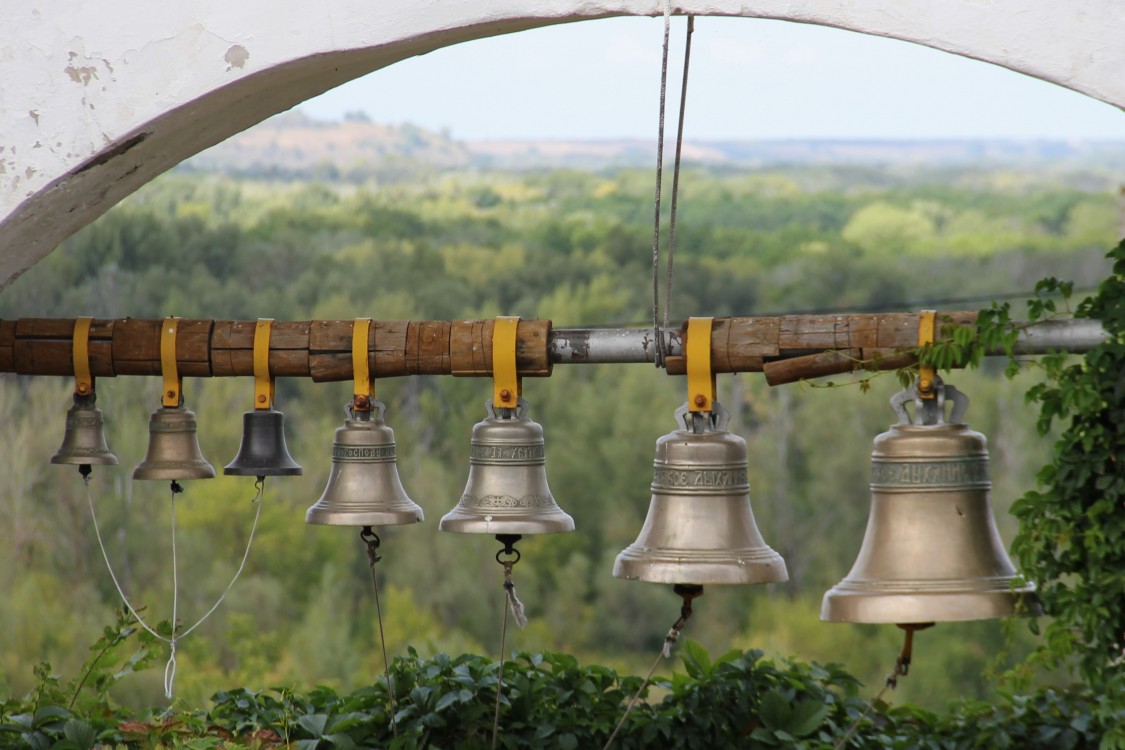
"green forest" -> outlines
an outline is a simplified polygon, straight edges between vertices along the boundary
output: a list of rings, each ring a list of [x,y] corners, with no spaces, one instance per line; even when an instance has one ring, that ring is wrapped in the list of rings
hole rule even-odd
[[[652,172],[638,169],[408,170],[399,167],[360,182],[180,171],[158,179],[85,228],[0,294],[0,318],[73,316],[316,319],[472,319],[503,315],[552,319],[556,327],[645,325],[652,313]],[[954,166],[811,165],[732,168],[687,165],[681,179],[671,317],[850,311],[971,310],[1028,296],[1041,277],[1067,278],[1086,291],[1108,276],[1119,224],[1116,183],[1096,170]],[[747,588],[709,586],[684,634],[712,653],[758,648],[768,656],[839,663],[875,693],[894,661],[902,634],[891,626],[831,624],[818,621],[821,594],[848,573],[867,523],[870,441],[895,420],[886,403],[900,385],[890,373],[860,389],[853,378],[769,388],[758,374],[719,377],[719,397],[749,448],[751,503],[764,538],[788,562],[789,583]],[[655,439],[674,428],[673,411],[685,400],[683,380],[644,365],[558,366],[551,377],[523,382],[532,417],[545,427],[549,483],[560,506],[576,519],[576,532],[525,539],[514,577],[531,622],[508,636],[507,651],[557,651],[635,674],[648,669],[680,607],[670,588],[612,578],[613,559],[637,535],[647,511]],[[175,705],[201,708],[215,692],[240,687],[355,690],[383,674],[366,552],[353,528],[305,526],[304,511],[320,497],[329,472],[333,430],[342,423],[351,385],[279,380],[277,400],[302,477],[267,479],[261,517],[245,572],[214,616],[178,645]],[[48,464],[61,439],[72,384],[64,379],[5,377],[0,382],[0,593],[0,696],[22,696],[36,684],[36,663],[73,678],[121,604],[95,540],[84,485],[74,468]],[[494,538],[438,532],[437,521],[457,502],[467,474],[470,428],[483,417],[491,383],[484,379],[406,378],[375,381],[396,438],[402,483],[427,516],[420,526],[381,529],[380,585],[389,656],[498,655],[503,594]],[[166,484],[129,479],[146,448],[148,414],[160,404],[158,379],[106,378],[97,385],[118,467],[96,467],[89,485],[112,565],[131,600],[152,623],[172,617],[171,511]],[[912,672],[886,700],[937,710],[960,698],[994,699],[1003,674],[1036,647],[1037,635],[1024,620],[942,624],[918,635]],[[176,502],[180,620],[191,624],[208,609],[237,569],[255,513],[253,480],[218,476],[188,483]],[[996,521],[1007,544],[1015,533],[1009,503],[1036,485],[1036,473],[1050,458],[1052,437],[1039,435],[1024,393],[1042,377],[1035,367],[1006,380],[1002,360],[948,376],[972,401],[966,420],[989,439]],[[253,390],[248,379],[186,380],[185,403],[197,413],[202,452],[217,469],[233,459]],[[166,705],[160,666],[120,681],[113,697],[128,706]],[[1071,678],[1063,670],[1037,673],[1035,682],[1064,684]]]

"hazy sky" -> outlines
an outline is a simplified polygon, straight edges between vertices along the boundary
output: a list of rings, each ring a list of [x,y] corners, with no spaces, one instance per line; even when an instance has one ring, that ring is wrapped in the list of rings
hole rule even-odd
[[[1125,112],[1066,89],[998,67],[916,45],[823,27],[770,20],[708,17],[696,19],[685,130],[687,139],[1009,137],[1125,139]],[[411,123],[435,130],[446,128],[458,139],[655,137],[663,22],[661,18],[623,18],[580,22],[465,43],[405,61],[352,82],[302,105],[315,118],[338,119],[347,111],[362,110],[381,123]],[[686,21],[678,17],[673,23],[669,87],[669,135],[674,131]]]

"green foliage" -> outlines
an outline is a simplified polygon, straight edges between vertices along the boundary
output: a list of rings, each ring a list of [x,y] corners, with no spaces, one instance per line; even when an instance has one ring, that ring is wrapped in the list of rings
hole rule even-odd
[[[1059,355],[1045,357],[1041,364],[1049,379],[1028,391],[1027,401],[1039,404],[1039,434],[1047,434],[1056,420],[1064,423],[1051,463],[1038,474],[1040,488],[1027,493],[1012,506],[1021,526],[1012,548],[1028,575],[1036,582],[1046,610],[1053,618],[1046,630],[1041,656],[1051,664],[1076,657],[1084,677],[1099,684],[1113,684],[1120,705],[1125,707],[1125,679],[1122,675],[1125,652],[1125,497],[1125,467],[1118,457],[1125,443],[1125,387],[1121,376],[1125,368],[1125,246],[1124,242],[1109,254],[1114,261],[1113,274],[1101,284],[1096,295],[1080,303],[1075,316],[1100,319],[1108,338],[1075,363]],[[1052,280],[1046,283],[1060,288],[1064,286]],[[1036,312],[1053,312],[1045,306]]]
[[[1023,696],[1006,694],[999,705],[962,701],[941,714],[908,707],[891,710],[881,703],[871,712],[858,694],[860,684],[838,665],[766,660],[760,651],[730,651],[713,660],[700,645],[686,640],[681,656],[685,673],[654,681],[623,725],[613,747],[688,749],[735,747],[809,750],[833,746],[855,725],[849,748],[937,748],[952,750],[986,747],[1038,749],[1120,748],[1123,712],[1087,688],[1047,689]],[[423,659],[412,649],[392,663],[394,727],[386,680],[343,694],[322,685],[303,695],[284,688],[257,691],[239,688],[214,694],[210,711],[169,711],[134,717],[112,706],[104,695],[74,711],[53,703],[37,704],[50,690],[0,705],[0,747],[40,750],[86,750],[108,744],[132,748],[248,748],[262,750],[282,746],[311,750],[370,748],[490,748],[498,665],[484,657],[469,655]],[[581,664],[568,654],[524,652],[505,663],[498,746],[505,748],[586,748],[603,746],[643,681],[638,677],[621,675],[608,667]]]
[[[156,656],[157,639],[140,628],[127,610],[121,610],[114,625],[105,626],[102,636],[89,648],[93,655],[84,663],[79,677],[64,683],[45,661],[35,667],[36,686],[24,701],[8,701],[0,705],[0,746],[28,746],[36,750],[90,750],[96,745],[116,738],[115,725],[124,715],[113,706],[108,695],[110,688],[130,676],[151,666]]]

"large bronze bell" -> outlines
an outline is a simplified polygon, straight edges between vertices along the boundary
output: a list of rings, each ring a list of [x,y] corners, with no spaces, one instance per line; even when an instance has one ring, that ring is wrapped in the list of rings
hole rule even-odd
[[[102,412],[95,405],[96,395],[80,395],[76,393],[73,399],[73,404],[67,413],[65,435],[61,446],[50,460],[52,464],[85,465],[117,465],[118,458],[109,450],[104,433],[104,418]]]
[[[150,418],[150,436],[146,458],[134,469],[133,478],[140,480],[178,480],[212,478],[216,475],[214,469],[202,456],[197,439],[197,426],[194,413],[181,404],[177,407],[160,407],[153,412]]]
[[[544,433],[541,425],[527,417],[528,403],[521,398],[517,409],[494,410],[491,399],[486,405],[488,416],[472,428],[469,477],[460,502],[440,520],[439,529],[452,532],[514,535],[568,532],[575,528],[573,519],[558,506],[548,486],[546,474]]]
[[[312,524],[367,526],[397,525],[421,522],[424,517],[422,508],[412,501],[401,484],[396,463],[396,447],[393,430],[384,423],[385,405],[379,401],[373,401],[369,410],[353,410],[343,426],[336,429],[332,452],[332,467],[327,485],[321,497],[306,513],[306,522]]]
[[[849,574],[823,596],[821,620],[874,623],[924,623],[973,620],[1041,612],[1032,586],[1017,575],[997,532],[989,498],[988,450],[985,437],[960,422],[969,400],[950,385],[937,385],[935,398],[923,401],[914,387],[895,396],[891,401],[900,421],[875,438],[872,456],[870,516],[861,549]],[[916,416],[912,421],[904,405],[914,399]],[[955,404],[948,422],[945,417],[946,401]]]
[[[657,439],[650,506],[644,525],[636,541],[617,556],[612,573],[615,577],[669,584],[744,584],[777,583],[789,580],[783,558],[765,543],[756,525],[749,498],[747,447],[743,438],[726,431],[729,414],[716,402],[712,412],[691,414],[686,403],[675,414],[682,427]]]
[[[291,456],[287,448],[284,430],[284,414],[272,408],[251,410],[244,413],[244,426],[241,444],[236,457],[223,469],[226,475],[263,477],[268,476],[285,476],[302,475],[303,469]]]

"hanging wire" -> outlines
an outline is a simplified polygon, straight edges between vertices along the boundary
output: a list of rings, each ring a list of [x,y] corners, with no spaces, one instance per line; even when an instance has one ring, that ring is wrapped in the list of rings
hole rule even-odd
[[[668,327],[673,283],[676,217],[677,212],[686,101],[691,49],[691,39],[694,29],[694,16],[688,16],[682,81],[680,95],[669,228],[668,252],[663,320],[661,324],[659,293],[660,253],[660,228],[668,67],[670,43],[671,11],[670,0],[664,0],[663,9],[664,26],[662,52],[654,206],[654,217],[652,263],[653,311],[652,324],[655,344],[654,361],[656,367],[664,367],[668,348],[664,338],[665,331]]]
[[[393,735],[398,736],[396,715],[397,705],[388,656],[387,652],[379,589],[375,566],[381,558],[378,554],[378,549],[381,543],[380,539],[370,526],[364,526],[359,535],[361,540],[365,543],[370,567],[377,611],[380,642],[383,658],[388,691],[389,710]]]
[[[884,684],[878,693],[871,699],[863,712],[855,719],[842,738],[834,745],[833,750],[842,750],[855,733],[860,725],[870,714],[876,704],[880,702],[887,691],[897,687],[899,677],[908,675],[912,658],[913,642],[913,636],[916,631],[932,627],[934,623],[923,624],[902,624],[898,625],[904,632],[904,644],[893,669],[886,678]]]
[[[653,242],[652,255],[653,309],[652,323],[654,332],[655,348],[655,367],[664,367],[665,345],[660,324],[659,301],[660,229],[666,98],[667,75],[670,41],[670,29],[671,13],[670,0],[663,0],[663,42],[658,122],[657,159],[655,181]]]
[[[79,469],[85,486],[87,500],[97,541],[107,569],[118,593],[126,607],[138,623],[155,638],[169,645],[170,655],[165,671],[165,697],[171,699],[173,695],[176,666],[177,643],[192,632],[211,616],[222,603],[243,571],[248,558],[264,502],[264,481],[260,478],[255,484],[256,493],[252,501],[257,507],[245,550],[238,568],[228,585],[209,610],[190,627],[177,634],[176,622],[178,615],[178,579],[175,538],[175,496],[184,491],[176,481],[171,482],[172,505],[172,537],[173,603],[172,637],[166,637],[160,634],[144,620],[130,602],[113,569],[100,530],[89,484],[90,471],[85,464]]]
[[[510,609],[517,626],[522,629],[527,623],[524,606],[516,594],[512,576],[512,567],[521,560],[521,554],[514,547],[515,542],[520,539],[520,535],[497,535],[497,540],[506,546],[496,553],[496,560],[504,567],[504,581],[503,585],[505,602],[502,606],[503,611],[497,688],[495,699],[491,746],[492,750],[497,750],[501,699],[503,683],[503,672],[505,663],[506,641]],[[501,555],[515,555],[511,559],[501,560]]]
[[[176,670],[176,653],[178,637],[176,633],[178,622],[178,567],[176,537],[176,495],[182,493],[183,488],[174,480],[171,484],[171,554],[173,579],[172,634],[170,641],[170,656],[166,666],[164,679],[165,698],[172,699]]]
[[[666,635],[660,651],[640,686],[627,705],[624,713],[604,745],[602,750],[608,750],[647,687],[662,659],[670,658],[672,646],[676,643],[680,635],[692,613],[692,600],[703,594],[703,586],[679,584],[674,587],[674,592],[682,597],[682,602],[680,616],[671,627]]]
[[[677,213],[685,114],[692,39],[694,28],[694,16],[688,16],[686,33],[683,72],[680,96],[673,178],[669,226],[668,253],[666,273],[666,281],[663,328],[668,329],[672,295]]]

